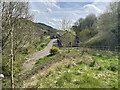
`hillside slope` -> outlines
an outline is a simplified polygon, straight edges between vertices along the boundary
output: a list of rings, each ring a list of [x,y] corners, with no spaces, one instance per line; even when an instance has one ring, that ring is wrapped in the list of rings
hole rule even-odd
[[[89,49],[87,50],[89,51],[82,56],[81,57],[79,49],[65,49],[67,50],[59,55],[46,57],[42,59],[38,60],[38,64],[37,62],[36,65],[35,69],[37,69],[37,72],[33,71],[35,72],[32,71],[32,75],[33,73],[35,74],[31,76],[24,81],[22,87],[43,88],[69,88],[67,87],[72,88],[117,88],[118,86],[118,58],[117,54],[112,52],[107,51],[95,50]],[[44,68],[40,67],[42,63],[41,63],[43,60],[47,62],[45,62],[43,64]],[[40,69],[41,68],[43,69]]]
[[[48,31],[46,32],[52,33],[57,32],[57,29],[54,28],[50,26],[43,23],[35,23],[36,26],[42,29]]]

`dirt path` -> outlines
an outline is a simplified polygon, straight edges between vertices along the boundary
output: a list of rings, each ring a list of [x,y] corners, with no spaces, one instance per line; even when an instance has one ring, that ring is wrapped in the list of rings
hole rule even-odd
[[[27,59],[27,60],[23,65],[25,69],[25,70],[29,70],[33,68],[33,67],[36,62],[36,60],[37,60],[46,56],[49,55],[49,51],[52,47],[53,46],[53,42],[54,42],[58,39],[52,39],[44,49],[31,55],[25,58]]]

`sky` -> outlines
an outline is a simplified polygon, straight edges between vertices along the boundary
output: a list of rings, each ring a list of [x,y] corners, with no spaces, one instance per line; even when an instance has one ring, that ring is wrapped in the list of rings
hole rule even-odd
[[[87,15],[91,14],[95,14],[97,16],[101,15],[103,13],[107,10],[109,3],[110,2],[99,2],[99,1],[97,2],[93,0],[90,2],[67,2],[69,1],[65,2],[62,2],[54,0],[50,2],[30,2],[30,7],[31,15],[32,13],[34,18],[33,21],[36,22],[43,23],[53,27],[59,29],[61,28],[61,24],[62,20],[65,20],[70,22],[70,25],[73,25],[77,20],[81,18],[85,18]]]

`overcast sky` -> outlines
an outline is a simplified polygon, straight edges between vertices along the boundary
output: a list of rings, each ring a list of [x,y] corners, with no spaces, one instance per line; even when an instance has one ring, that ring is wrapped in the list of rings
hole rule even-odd
[[[105,12],[108,7],[109,2],[99,2],[98,0],[98,2],[91,0],[94,2],[58,2],[55,0],[52,1],[54,2],[30,2],[30,9],[32,14],[34,14],[34,22],[39,22],[44,23],[58,29],[61,28],[61,21],[64,19],[69,20],[72,24],[80,18],[84,18],[89,14],[93,13],[97,15],[95,16],[98,16],[104,12]]]

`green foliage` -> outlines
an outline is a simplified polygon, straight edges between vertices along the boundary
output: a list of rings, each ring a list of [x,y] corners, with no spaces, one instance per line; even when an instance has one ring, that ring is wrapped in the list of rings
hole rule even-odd
[[[42,39],[38,38],[33,44],[34,45],[34,49],[37,51],[39,51],[45,48],[49,42],[50,40],[51,39],[47,38],[47,36],[43,36],[43,38]]]
[[[46,57],[44,58],[42,58],[37,61],[36,64],[42,64],[46,62],[48,60],[50,60]]]
[[[73,44],[75,37],[74,33],[69,31],[65,31],[65,32],[60,38],[61,44],[62,42],[63,47],[71,47]]]
[[[80,19],[76,22],[74,26],[72,27],[76,34],[78,38],[79,42],[81,42],[80,45],[84,43],[86,41],[95,36],[98,32],[96,28],[97,17],[95,15],[91,14],[89,15],[84,19]]]
[[[47,44],[43,43],[42,43],[38,45],[37,48],[38,51],[42,50],[46,45],[47,47]]]
[[[111,64],[108,68],[108,70],[114,71],[118,71],[118,66],[112,65]]]
[[[63,75],[63,79],[67,81],[67,82],[71,82],[72,78],[72,75],[68,73],[66,73]]]
[[[94,67],[95,63],[95,59],[93,62],[91,62],[89,66],[92,67]]]
[[[2,66],[3,74],[6,76],[10,76],[11,75],[11,71],[9,66],[8,68],[7,64],[6,66]]]
[[[120,20],[118,20],[118,16],[120,16],[119,11],[120,11],[119,7],[120,7],[118,2],[114,2],[112,3],[111,3],[108,9],[110,11],[106,12],[105,12],[98,17],[98,18],[94,15],[90,15],[86,16],[86,18],[85,19],[81,18],[78,20],[72,28],[75,32],[78,37],[78,38],[81,43],[80,45],[91,46],[110,46],[110,50],[115,49],[115,46],[118,46],[119,38],[120,34],[118,28],[119,30],[119,22]]]
[[[87,40],[88,40],[95,35],[96,35],[97,31],[93,29],[86,29],[82,30],[82,31],[77,33],[77,35],[79,38],[81,42],[83,42]]]
[[[52,47],[50,50],[50,54],[52,55],[56,55],[56,54],[60,53],[60,52],[59,48],[55,47]]]
[[[91,14],[87,16],[86,17],[85,19],[81,18],[77,21],[73,27],[73,29],[76,33],[78,31],[79,32],[85,29],[87,29],[91,28],[95,25],[97,21],[97,17],[93,14]],[[75,28],[75,26],[76,26],[76,27]]]
[[[24,47],[22,48],[18,51],[22,54],[28,54],[28,49]]]
[[[100,71],[104,70],[104,67],[103,66],[99,66],[98,70],[100,70]]]

